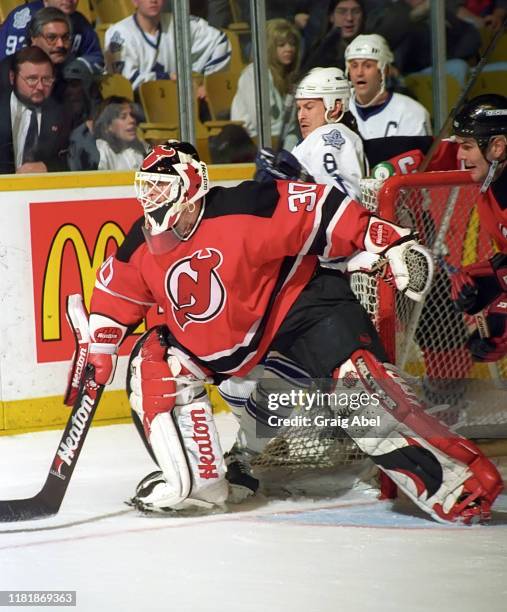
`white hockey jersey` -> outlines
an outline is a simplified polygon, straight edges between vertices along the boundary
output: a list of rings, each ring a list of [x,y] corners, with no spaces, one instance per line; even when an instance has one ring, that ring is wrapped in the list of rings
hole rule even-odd
[[[245,129],[251,137],[257,137],[256,101],[253,64],[248,64],[242,72],[239,78],[236,93],[231,104],[231,120],[243,121]],[[284,149],[291,149],[297,142],[296,113],[294,109],[288,125],[283,127],[286,101],[288,97],[282,95],[275,87],[271,71],[268,70],[269,93],[271,121],[271,134],[278,137],[284,128],[286,136],[282,144]],[[293,101],[291,96],[290,101],[293,107]]]
[[[174,22],[172,14],[162,13],[160,27],[157,35],[149,35],[141,29],[134,14],[110,26],[105,33],[106,63],[112,72],[119,73],[129,79],[135,90],[142,83],[153,80],[170,78],[171,73],[177,73],[175,46]],[[203,19],[191,16],[190,21],[191,55],[193,73],[210,74],[226,67],[230,61],[231,47],[226,34],[211,26]]]
[[[423,105],[409,97],[398,93],[392,93],[382,105],[363,108],[358,107],[353,97],[350,101],[350,110],[357,121],[359,132],[365,140],[390,136],[416,136],[431,135],[432,131],[429,113]]]
[[[310,173],[317,183],[329,184],[339,189],[352,198],[360,201],[360,193],[359,180],[365,176],[365,160],[362,141],[360,137],[346,126],[340,123],[335,123],[322,126],[316,129],[292,150],[292,154],[296,157],[306,171]]]

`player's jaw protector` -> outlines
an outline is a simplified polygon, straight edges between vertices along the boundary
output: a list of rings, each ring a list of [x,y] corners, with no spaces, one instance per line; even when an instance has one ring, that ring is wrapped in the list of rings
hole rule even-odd
[[[170,141],[162,145],[158,145],[147,155],[135,177],[135,186],[136,196],[144,209],[145,223],[145,234],[150,250],[154,248],[160,252],[159,242],[163,242],[166,251],[179,240],[188,240],[199,223],[195,224],[193,230],[184,236],[179,234],[175,228],[183,212],[194,210],[197,202],[210,190],[206,164],[200,161],[196,149],[189,143]],[[155,238],[164,235],[163,240]]]

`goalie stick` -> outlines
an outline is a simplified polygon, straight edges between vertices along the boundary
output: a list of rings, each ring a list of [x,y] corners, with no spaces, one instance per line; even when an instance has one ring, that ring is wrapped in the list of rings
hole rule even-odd
[[[99,402],[104,386],[96,384],[94,378],[94,367],[88,363],[74,404],[54,457],[46,480],[41,490],[34,496],[29,498],[8,500],[0,500],[0,522],[11,522],[45,518],[57,514],[61,505]],[[76,334],[77,342],[76,353],[88,343],[89,339],[82,329],[75,327],[75,310],[80,308],[83,312],[82,297],[77,295],[67,297],[67,314],[70,324],[74,330],[79,329],[80,333]]]

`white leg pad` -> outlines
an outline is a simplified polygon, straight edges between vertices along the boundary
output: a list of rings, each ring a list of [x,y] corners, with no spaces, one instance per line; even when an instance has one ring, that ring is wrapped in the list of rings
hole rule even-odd
[[[154,503],[159,507],[173,507],[187,498],[190,494],[192,482],[191,475],[185,451],[182,446],[178,430],[173,420],[172,414],[167,412],[157,415],[152,421],[149,441],[166,481],[166,485],[163,490],[159,487],[153,491],[151,498],[147,498],[143,501],[148,504]]]
[[[225,478],[226,468],[218,433],[208,397],[186,405],[174,407],[174,417],[177,423],[185,451],[192,479],[192,486],[189,499],[178,507],[186,507],[190,505],[220,505],[224,503],[228,494],[228,484]]]

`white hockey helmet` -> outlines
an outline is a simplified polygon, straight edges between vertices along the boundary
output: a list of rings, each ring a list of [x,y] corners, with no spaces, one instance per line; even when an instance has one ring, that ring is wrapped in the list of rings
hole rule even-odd
[[[346,70],[347,76],[349,71],[349,62],[354,59],[371,59],[377,61],[379,69],[383,72],[385,67],[394,62],[394,56],[385,38],[377,34],[370,34],[366,35],[362,34],[356,37],[346,48],[345,52]]]
[[[325,117],[327,123],[331,123],[338,122],[346,111],[349,109],[349,102],[351,94],[351,88],[348,80],[341,69],[333,67],[315,67],[311,71],[305,75],[296,88],[295,99],[322,99],[326,110]],[[329,119],[329,113],[334,109],[336,101],[342,101],[342,114],[338,119],[332,120]]]
[[[184,210],[192,208],[198,200],[204,196],[209,190],[209,182],[206,164],[200,161],[196,149],[189,143],[174,140],[170,140],[162,145],[156,145],[143,161],[140,170],[135,175],[135,189],[137,198],[143,207],[146,223],[146,227],[153,236],[174,228]]]

